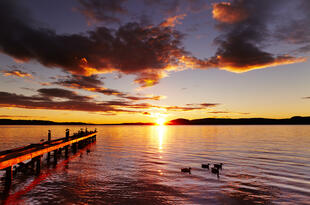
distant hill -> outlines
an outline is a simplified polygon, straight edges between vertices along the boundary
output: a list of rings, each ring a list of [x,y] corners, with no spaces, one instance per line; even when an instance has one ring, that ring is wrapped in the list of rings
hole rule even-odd
[[[0,119],[0,125],[85,125],[88,123],[76,122],[57,122],[41,120],[20,120],[4,119]]]
[[[284,119],[279,119],[259,118],[241,118],[237,119],[223,118],[207,118],[190,120],[181,118],[179,119],[172,120],[167,123],[167,125],[253,125],[284,124],[310,124],[310,117],[305,117],[295,116],[295,117]]]
[[[181,118],[169,121],[166,125],[269,125],[294,124],[296,125],[301,124],[310,125],[310,117],[305,117],[295,116],[295,117],[284,119],[280,119],[258,118],[241,118],[237,119],[223,118],[207,118],[190,120]],[[4,119],[0,119],[0,125],[100,125],[98,124],[92,124],[80,122],[57,122],[41,120],[20,120]],[[156,123],[147,123],[138,122],[134,123],[130,123],[108,124],[101,124],[104,125],[153,125]]]

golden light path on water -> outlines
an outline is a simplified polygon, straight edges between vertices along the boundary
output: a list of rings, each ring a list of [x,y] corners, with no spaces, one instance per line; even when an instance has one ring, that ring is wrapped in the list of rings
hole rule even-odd
[[[163,150],[163,143],[166,136],[167,126],[162,124],[160,124],[156,126],[156,131],[157,133],[158,143],[159,159],[161,159],[164,157],[162,156]],[[163,175],[163,171],[160,169],[158,169],[159,174],[162,175]]]
[[[162,152],[163,150],[163,140],[164,140],[167,128],[165,125],[158,125],[156,128],[158,139],[158,146],[159,152]]]

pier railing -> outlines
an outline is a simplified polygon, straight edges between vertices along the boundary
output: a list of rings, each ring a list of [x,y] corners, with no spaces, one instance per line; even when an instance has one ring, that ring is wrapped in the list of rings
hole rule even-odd
[[[33,166],[36,164],[36,174],[40,173],[41,165],[41,159],[44,154],[48,154],[46,158],[48,163],[50,162],[51,152],[53,152],[54,160],[54,164],[58,164],[57,163],[58,154],[63,150],[65,150],[65,157],[68,157],[69,149],[71,146],[71,150],[74,152],[88,144],[96,140],[96,130],[92,131],[84,130],[86,131],[81,130],[77,133],[75,133],[71,136],[69,135],[69,131],[67,128],[66,133],[66,137],[53,140],[51,140],[51,131],[48,132],[48,140],[44,142],[33,144],[26,146],[3,151],[0,152],[0,170],[6,170],[6,183],[11,184],[12,179],[13,175],[13,171],[21,170],[26,167],[24,161],[31,160],[29,163]]]

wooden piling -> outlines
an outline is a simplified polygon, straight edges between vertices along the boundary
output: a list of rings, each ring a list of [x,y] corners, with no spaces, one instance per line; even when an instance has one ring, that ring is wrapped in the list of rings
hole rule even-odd
[[[68,150],[69,146],[67,146],[69,145],[65,146],[65,157],[68,158]],[[66,129],[66,141],[69,141],[69,129]]]
[[[66,141],[70,140],[69,139],[69,129],[66,129]]]
[[[6,168],[6,172],[5,181],[6,185],[11,185],[13,177],[13,167],[11,166]]]
[[[54,150],[54,163],[56,166],[57,162],[58,150],[58,149]]]
[[[50,145],[51,139],[51,130],[48,130],[48,142]]]
[[[51,142],[51,130],[48,130],[48,144],[52,143]],[[51,155],[49,151],[47,154],[47,163],[50,163],[50,155]]]
[[[41,170],[41,156],[38,156],[34,158],[36,162],[36,174],[39,175]]]
[[[77,149],[77,143],[73,143],[72,145],[72,149],[71,147],[73,153],[76,153]]]
[[[34,170],[35,166],[35,162],[36,162],[35,158],[32,158],[29,163],[31,170]]]

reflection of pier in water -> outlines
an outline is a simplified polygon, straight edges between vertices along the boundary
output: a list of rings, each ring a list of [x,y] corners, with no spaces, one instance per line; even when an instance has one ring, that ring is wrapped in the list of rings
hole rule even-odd
[[[13,174],[15,174],[19,171],[26,172],[30,168],[35,168],[36,174],[39,174],[41,169],[41,159],[45,153],[47,154],[46,159],[49,165],[51,156],[51,152],[53,152],[53,162],[56,166],[57,162],[58,156],[61,155],[63,149],[65,152],[65,157],[68,158],[69,148],[71,148],[72,152],[76,153],[77,149],[83,148],[88,144],[96,140],[96,130],[92,131],[88,131],[87,128],[84,132],[82,129],[77,133],[75,133],[70,137],[68,128],[66,131],[66,137],[54,140],[51,140],[51,131],[48,132],[48,140],[45,142],[30,145],[0,152],[0,170],[5,170],[6,174],[5,178],[7,187],[12,184]],[[30,161],[26,163],[24,162],[30,160]]]

